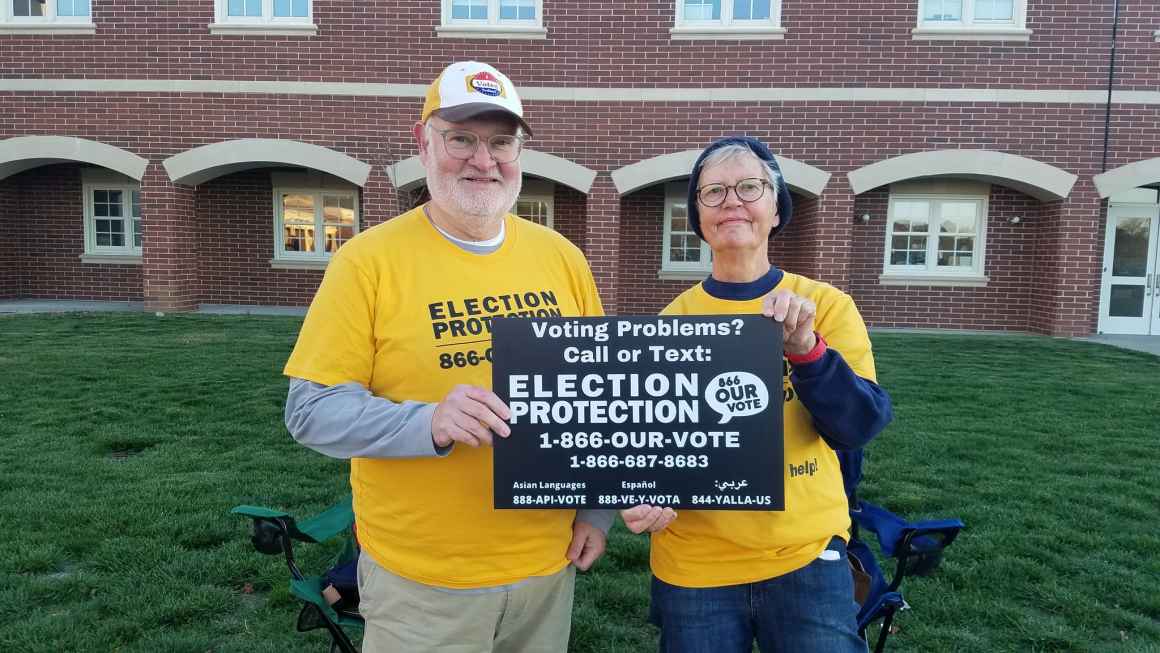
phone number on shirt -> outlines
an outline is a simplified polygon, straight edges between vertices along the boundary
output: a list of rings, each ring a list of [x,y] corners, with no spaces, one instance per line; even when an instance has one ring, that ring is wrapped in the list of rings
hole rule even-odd
[[[570,465],[572,469],[587,468],[653,468],[657,467],[670,468],[707,468],[709,464],[709,456],[702,454],[672,455],[640,454],[616,455],[602,455],[570,456]]]
[[[476,366],[484,362],[492,362],[492,348],[488,348],[481,354],[473,349],[466,352],[445,353],[439,354],[439,363],[441,368],[446,369],[457,367]]]

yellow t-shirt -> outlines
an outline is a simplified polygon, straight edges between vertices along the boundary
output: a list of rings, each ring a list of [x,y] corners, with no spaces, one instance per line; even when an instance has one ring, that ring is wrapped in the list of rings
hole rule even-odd
[[[682,510],[669,528],[652,536],[651,565],[654,574],[668,584],[696,588],[741,584],[777,577],[801,568],[817,558],[835,534],[846,538],[850,523],[839,463],[836,455],[813,427],[811,417],[792,389],[786,364],[784,382],[784,470],[769,470],[784,475],[785,508],[783,512]],[[786,272],[774,290],[788,290],[817,304],[815,327],[829,347],[838,351],[858,376],[872,381],[876,379],[869,338],[863,322],[851,298],[834,287]],[[762,298],[742,301],[722,299],[708,294],[700,284],[679,295],[661,314],[684,315],[761,314]]]
[[[469,253],[447,240],[432,226],[420,207],[360,234],[344,245],[332,258],[283,373],[328,386],[353,381],[392,401],[438,402],[458,383],[491,388],[490,319],[494,317],[597,316],[604,314],[591,272],[582,252],[556,232],[509,214],[505,218],[506,237],[498,251],[483,255]],[[446,457],[352,459],[351,480],[360,545],[384,568],[420,583],[453,588],[475,588],[505,584],[558,571],[565,566],[574,510],[493,510],[492,448],[456,445]]]

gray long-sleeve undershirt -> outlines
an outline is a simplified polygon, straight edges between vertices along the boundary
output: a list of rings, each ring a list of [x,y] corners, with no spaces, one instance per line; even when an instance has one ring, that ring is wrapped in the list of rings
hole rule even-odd
[[[385,458],[448,456],[452,447],[437,448],[432,440],[431,423],[436,404],[413,401],[394,402],[374,395],[365,387],[354,382],[329,386],[291,377],[284,414],[285,425],[294,439],[305,446],[330,457],[344,459],[356,457]],[[607,510],[578,510],[576,521],[587,523],[607,534],[616,512]]]

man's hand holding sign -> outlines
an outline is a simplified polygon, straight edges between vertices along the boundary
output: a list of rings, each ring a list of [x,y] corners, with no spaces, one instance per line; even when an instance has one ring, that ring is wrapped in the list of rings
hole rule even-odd
[[[451,390],[437,406],[432,417],[432,438],[436,447],[445,448],[456,442],[460,442],[474,447],[493,444],[493,434],[508,438],[511,432],[506,422],[510,417],[510,411],[494,392],[477,386],[459,385]]]

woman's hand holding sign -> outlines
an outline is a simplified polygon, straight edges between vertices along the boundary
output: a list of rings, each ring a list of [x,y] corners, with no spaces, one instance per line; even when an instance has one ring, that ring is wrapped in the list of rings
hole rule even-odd
[[[817,306],[812,302],[789,291],[779,290],[764,297],[762,314],[782,324],[784,336],[784,350],[786,354],[799,356],[807,354],[816,347],[817,341],[814,326]]]
[[[446,447],[455,442],[461,442],[470,446],[492,445],[492,433],[507,438],[511,432],[507,422],[511,414],[508,408],[494,392],[475,386],[461,384],[454,387],[436,407],[432,419],[432,439],[437,447]]]

